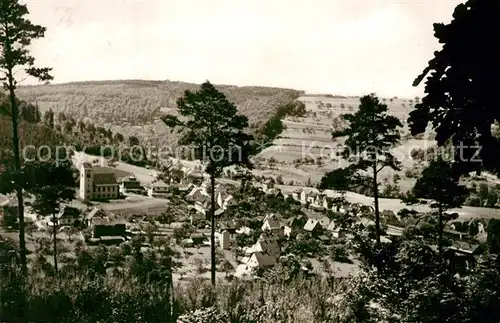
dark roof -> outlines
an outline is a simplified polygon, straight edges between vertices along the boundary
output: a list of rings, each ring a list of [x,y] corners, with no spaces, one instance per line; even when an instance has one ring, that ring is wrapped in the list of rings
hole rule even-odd
[[[125,238],[121,236],[100,236],[99,240],[100,239],[101,241],[105,240],[104,241],[123,240],[124,242]]]
[[[108,216],[108,214],[104,211],[100,209],[95,207],[85,216],[85,219],[88,220],[93,219],[93,218],[98,216],[101,218],[109,217]]]
[[[78,218],[80,215],[80,210],[76,208],[67,206],[64,206],[60,211],[58,217],[59,217]]]
[[[125,221],[120,219],[119,219],[107,217],[103,218],[99,218],[94,221],[94,224],[97,225],[113,226],[114,225],[125,225]]]
[[[220,221],[218,225],[221,230],[227,230],[238,229],[238,226],[236,222],[234,221]]]
[[[269,254],[268,253],[258,252],[253,253],[253,254],[255,257],[259,265],[259,266],[266,267],[272,266],[276,263],[277,259]]]
[[[95,175],[94,173],[94,178],[93,183],[96,185],[106,185],[117,184],[115,174],[111,173],[96,173]]]
[[[281,228],[281,226],[279,222],[276,219],[270,218],[266,220],[269,225],[270,228],[273,229],[277,229]]]
[[[17,207],[18,205],[18,201],[16,196],[11,196],[0,194],[0,206],[3,207]]]
[[[169,186],[164,182],[165,181],[159,180],[155,182],[154,182],[149,186],[151,187],[165,187]]]
[[[452,250],[463,253],[472,254],[476,252],[479,247],[479,244],[472,244],[467,242],[461,241],[455,241],[450,248]]]

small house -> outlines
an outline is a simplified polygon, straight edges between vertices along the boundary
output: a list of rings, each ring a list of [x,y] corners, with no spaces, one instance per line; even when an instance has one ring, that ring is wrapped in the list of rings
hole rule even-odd
[[[275,265],[277,261],[277,259],[271,255],[268,254],[263,252],[254,252],[247,263],[246,264],[247,267],[253,270],[262,269],[267,269]]]
[[[281,238],[285,235],[284,233],[285,229],[277,220],[273,218],[270,218],[265,220],[261,228],[263,232],[270,232],[275,235],[279,238]]]
[[[121,194],[122,193],[132,193],[141,194],[145,192],[144,188],[141,184],[139,180],[134,176],[130,176],[120,180],[119,186]]]
[[[446,230],[443,230],[443,234],[447,236],[456,240],[462,240],[466,234],[458,231],[448,229],[444,229]]]
[[[315,199],[313,204],[317,206],[321,206],[321,207],[323,206],[323,202],[326,200],[327,196],[324,194],[318,194]]]
[[[232,239],[234,238],[239,227],[235,220],[229,220],[227,221],[218,221],[217,228],[218,226],[219,232],[222,232],[227,231]]]
[[[101,236],[98,242],[104,245],[109,245],[107,246],[114,245],[118,245],[121,243],[125,242],[125,237],[121,236]]]
[[[392,219],[396,218],[396,214],[391,210],[383,210],[380,214],[381,218]],[[366,210],[366,206],[363,206],[360,211],[362,215],[369,214],[371,213],[369,208],[368,212],[362,212]]]
[[[76,226],[80,224],[81,223],[81,219],[80,217],[81,213],[79,209],[73,207],[65,206],[60,210],[60,211],[56,217],[57,219],[58,225],[63,226]]]
[[[272,218],[269,218],[265,220],[261,228],[263,232],[264,231],[270,230],[269,231],[273,230],[277,230],[281,229],[281,225],[280,224],[276,219]]]
[[[476,263],[477,259],[485,250],[484,248],[481,248],[479,244],[474,244],[462,241],[456,241],[447,249],[455,252],[456,257],[454,259],[455,265],[461,266],[463,268],[469,268]]]
[[[373,215],[375,212],[373,207],[368,205],[363,205],[362,207],[361,205],[360,211],[361,215],[366,217],[367,216]],[[395,215],[394,212],[390,211],[394,215]]]
[[[9,196],[1,194],[0,195],[0,217],[2,217],[5,225],[11,225],[15,224],[18,220],[18,201],[16,197],[14,196]]]
[[[316,199],[317,198],[319,194],[317,192],[311,191],[306,194],[306,203],[313,204],[315,203]]]
[[[200,209],[195,206],[194,206],[190,209],[189,216],[189,217],[191,225],[195,226],[202,222],[206,220],[206,215],[204,210],[202,209]]]
[[[193,241],[194,245],[201,245],[205,239],[204,235],[202,234],[192,234],[190,237],[191,240]]]
[[[192,203],[197,203],[195,202],[202,203],[202,204],[208,201],[210,197],[204,188],[200,187],[195,187],[185,196],[185,200]]]
[[[266,192],[271,189],[274,188],[274,180],[270,179],[266,179],[262,184],[262,189],[265,193]]]
[[[293,229],[298,229],[298,228],[302,229],[307,221],[307,219],[305,216],[299,215],[300,216],[295,216],[288,219],[285,225]]]
[[[304,226],[304,229],[305,231],[317,234],[322,232],[323,230],[320,223],[319,224],[319,220],[313,219],[309,219]]]
[[[334,220],[330,221],[330,222],[326,228],[327,231],[332,232],[337,228],[337,225],[335,221]]]
[[[296,200],[296,201],[300,201],[302,200],[301,195],[302,197],[303,190],[301,189],[297,189],[292,192],[292,198]]]
[[[327,216],[325,216],[320,219],[319,218],[319,222],[322,227],[326,229],[329,225],[331,221]]]
[[[109,218],[108,214],[104,211],[96,207],[95,207],[88,213],[83,218],[83,224],[87,227],[93,227],[94,223],[95,220],[100,219],[109,219]]]
[[[94,238],[99,238],[105,236],[126,236],[126,224],[120,221],[116,221],[108,219],[98,219],[94,221],[94,232],[93,234]]]
[[[148,196],[153,197],[166,197],[168,196],[170,191],[169,187],[164,181],[160,180],[153,183],[149,186],[148,192]]]
[[[228,232],[224,230],[221,234],[220,239],[220,245],[223,250],[229,250],[230,248],[230,236],[229,232]]]
[[[362,226],[363,228],[367,228],[371,226],[375,226],[375,222],[373,220],[363,217],[364,218],[360,218],[357,222],[356,220],[356,224]]]
[[[281,250],[279,245],[277,241],[273,239],[266,238],[262,235],[257,242],[251,248],[247,250],[247,253],[260,252],[268,253],[269,254],[275,257],[279,257]]]

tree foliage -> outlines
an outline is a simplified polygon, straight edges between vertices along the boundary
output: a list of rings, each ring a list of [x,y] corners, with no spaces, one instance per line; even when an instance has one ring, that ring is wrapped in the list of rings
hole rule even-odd
[[[438,244],[442,252],[443,245],[443,236],[444,224],[448,219],[444,212],[448,209],[461,206],[465,201],[468,195],[468,191],[466,187],[459,184],[460,175],[453,167],[452,163],[445,161],[440,157],[430,162],[428,167],[423,170],[422,175],[417,181],[413,189],[414,195],[419,198],[426,198],[436,201],[430,206],[436,210],[438,217],[438,227],[439,239]]]
[[[200,89],[196,92],[186,91],[183,97],[179,98],[177,102],[180,116],[168,115],[161,119],[171,128],[177,128],[182,134],[179,144],[192,147],[196,158],[207,164],[205,170],[211,175],[211,254],[212,284],[215,284],[215,177],[221,175],[224,168],[233,165],[238,165],[250,168],[251,141],[253,137],[244,131],[248,126],[248,117],[239,114],[235,104],[229,101],[223,93],[219,91],[208,81],[201,85]]]
[[[387,114],[387,105],[381,103],[375,95],[371,94],[361,97],[358,111],[354,114],[346,114],[341,117],[349,124],[343,129],[332,133],[333,138],[346,137],[344,149],[340,155],[352,163],[342,170],[336,170],[325,175],[321,182],[321,188],[330,188],[346,190],[350,187],[357,186],[369,187],[373,193],[375,201],[375,209],[377,240],[380,240],[380,231],[378,201],[378,195],[379,185],[377,179],[378,174],[384,167],[389,167],[395,170],[400,170],[399,162],[390,151],[400,140],[399,128],[403,126],[396,117]],[[365,175],[368,170],[372,176]]]
[[[438,145],[444,145],[450,139],[456,147],[463,145],[464,149],[456,149],[457,165],[464,173],[483,168],[499,173],[500,141],[492,136],[492,125],[500,120],[500,97],[497,92],[500,84],[497,76],[500,72],[500,62],[496,59],[500,56],[499,36],[490,32],[500,28],[500,3],[496,1],[484,1],[470,0],[455,7],[452,21],[448,24],[438,23],[434,24],[434,35],[443,46],[441,50],[434,52],[434,57],[414,83],[416,87],[428,75],[425,85],[425,95],[410,114],[409,123],[413,135],[423,133],[430,122],[434,129]]]
[[[46,67],[40,68],[35,66],[35,58],[30,54],[29,47],[32,41],[36,39],[43,38],[46,30],[43,26],[33,24],[27,17],[29,13],[27,6],[21,3],[17,0],[0,0],[0,70],[3,74],[0,78],[4,88],[9,91],[9,97],[10,109],[7,109],[7,113],[10,117],[12,122],[12,147],[15,171],[13,184],[17,194],[19,212],[19,234],[21,266],[26,273],[26,249],[24,233],[24,205],[22,188],[21,159],[20,153],[19,132],[18,126],[20,117],[26,117],[23,113],[28,110],[19,107],[15,92],[18,82],[15,74],[22,70],[26,75],[33,77],[38,80],[48,82],[54,78],[49,74],[51,69]],[[35,117],[39,120],[39,116]]]
[[[440,158],[430,162],[430,165],[423,170],[422,175],[417,181],[413,189],[413,191],[416,197],[421,198],[432,199],[437,203],[436,207],[440,207],[444,210],[461,206],[468,194],[468,189],[464,186],[459,184],[460,175],[458,173],[453,167],[451,162],[446,161]]]

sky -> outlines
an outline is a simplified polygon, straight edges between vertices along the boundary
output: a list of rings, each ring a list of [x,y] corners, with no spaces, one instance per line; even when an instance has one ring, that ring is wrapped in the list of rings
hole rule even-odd
[[[422,95],[424,86],[412,87],[412,82],[426,66],[439,45],[433,35],[432,23],[451,21],[454,7],[462,1],[452,0],[269,0],[120,0],[27,0],[31,21],[48,27],[44,38],[33,43],[32,50],[38,65],[53,67],[54,83],[97,80],[140,79],[182,81],[200,83],[209,80],[214,84],[255,85],[293,88],[311,93],[327,93],[341,95],[361,95],[374,92],[381,96],[413,97]],[[22,84],[34,84],[29,79]]]

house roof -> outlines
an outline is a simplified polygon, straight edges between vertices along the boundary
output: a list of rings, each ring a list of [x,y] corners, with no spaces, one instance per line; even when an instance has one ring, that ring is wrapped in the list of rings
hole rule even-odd
[[[310,197],[317,197],[319,194],[318,193],[314,191],[311,191],[307,193],[307,196]]]
[[[488,236],[486,232],[481,232],[483,233],[478,233],[474,238],[481,243],[485,243],[487,240],[487,236]]]
[[[476,252],[479,246],[479,244],[472,244],[467,242],[461,241],[455,241],[450,248],[452,250],[454,250],[463,253],[472,254]]]
[[[87,162],[83,162],[81,166],[86,169],[91,168],[93,167],[91,163]]]
[[[266,219],[266,221],[271,229],[277,229],[281,228],[281,227],[280,223],[276,220],[272,218],[268,218],[270,219]]]
[[[335,221],[332,220],[329,224],[327,228],[328,231],[335,231],[336,227],[336,225]]]
[[[323,241],[329,241],[330,239],[331,238],[325,235],[320,235],[318,238]]]
[[[261,267],[268,267],[272,266],[277,262],[276,258],[266,253],[260,252],[254,252],[252,256],[253,258],[254,256],[260,268]]]
[[[2,204],[7,202],[9,201],[9,197],[3,194],[0,194],[0,206],[4,205]]]
[[[372,226],[376,225],[374,224],[376,223],[372,220],[367,218],[362,217],[364,218],[362,218],[355,222],[365,227]]]
[[[296,225],[301,225],[304,218],[303,216],[295,216],[290,218],[289,218],[286,223],[289,227],[298,226]]]
[[[228,220],[230,221],[220,221],[218,224],[219,229],[222,230],[236,230],[238,227],[237,223],[233,220]]]
[[[313,219],[309,219],[305,225],[304,228],[304,230],[309,231],[313,231],[316,227],[320,225],[318,220]]]
[[[263,235],[262,234],[257,243],[259,245],[262,252],[277,256],[280,254],[281,250],[279,246],[279,245],[275,239],[271,239],[267,238]]]
[[[395,216],[396,214],[391,210],[383,210],[381,213],[382,216]],[[364,209],[364,206],[361,208]]]
[[[97,225],[112,225],[121,224],[125,224],[125,221],[119,219],[107,217],[103,218],[99,218],[94,221],[94,224]]]
[[[117,179],[117,182],[124,183],[138,183],[140,182],[136,177],[132,175],[133,176],[128,176],[122,177]]]
[[[205,190],[203,188],[199,187],[195,187],[186,195],[186,199],[190,200],[191,199],[195,199],[193,198],[197,195],[200,195],[208,198],[209,197]]]
[[[324,226],[328,226],[331,221],[327,216],[325,216],[319,219],[320,223],[325,223],[327,224]]]
[[[158,181],[157,181],[151,184],[150,186],[151,188],[156,187],[166,187],[168,186],[164,181],[160,180]]]
[[[79,210],[76,208],[68,206],[63,206],[63,207],[60,211],[57,217],[59,218],[63,217],[68,218],[78,218],[80,215],[80,210]]]
[[[92,219],[97,216],[104,217],[108,216],[107,215],[104,211],[96,207],[95,207],[83,218],[86,220],[88,220]]]
[[[94,174],[93,179],[93,183],[96,185],[104,185],[117,184],[117,181],[114,173],[110,173],[106,172],[107,173],[98,173]]]
[[[0,195],[0,207],[17,207],[18,205],[18,201],[16,196],[9,196],[1,194]]]

